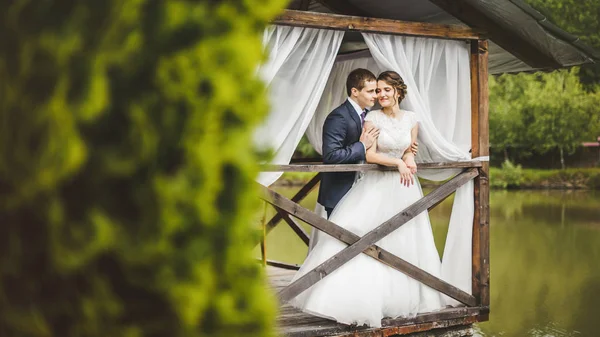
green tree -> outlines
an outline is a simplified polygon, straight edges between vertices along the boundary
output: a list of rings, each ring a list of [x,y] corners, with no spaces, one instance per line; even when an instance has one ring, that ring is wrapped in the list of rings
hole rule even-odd
[[[492,146],[506,147],[512,144],[521,146],[525,152],[532,151],[542,154],[553,148],[559,149],[561,156],[561,162],[564,169],[564,153],[572,153],[582,142],[594,138],[600,127],[599,115],[597,111],[600,101],[600,95],[597,91],[587,92],[579,81],[578,68],[569,71],[564,70],[547,73],[504,75],[490,81],[490,137]]]
[[[585,91],[580,83],[577,70],[559,71],[553,74],[538,74],[538,80],[529,82],[526,99],[528,103],[524,112],[533,116],[532,121],[528,127],[534,149],[540,153],[544,153],[553,148],[558,148],[560,152],[561,165],[564,170],[564,152],[573,153],[582,142],[593,138],[598,130],[598,106],[600,102],[598,94],[594,93],[589,94]]]
[[[490,109],[490,145],[494,148],[503,149],[504,157],[504,161],[510,161],[509,148],[525,142],[525,126],[521,117],[521,112],[523,108],[522,96],[525,89],[523,84],[526,82],[513,80],[513,77],[507,76],[489,77]],[[524,155],[523,151],[519,151],[521,155]]]
[[[261,269],[249,255],[254,241],[247,220],[257,205],[253,180],[257,173],[257,157],[250,142],[252,130],[267,110],[264,87],[254,76],[256,66],[264,57],[259,38],[264,27],[285,4],[280,0],[185,1],[181,0],[43,1],[17,0],[0,2],[0,223],[0,336],[79,336],[271,336],[275,305],[263,281]]]

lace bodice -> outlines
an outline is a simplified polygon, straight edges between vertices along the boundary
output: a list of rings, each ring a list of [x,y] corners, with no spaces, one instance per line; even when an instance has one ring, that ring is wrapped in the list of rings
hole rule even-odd
[[[395,158],[401,158],[405,151],[411,145],[411,129],[417,122],[415,113],[410,111],[403,110],[395,117],[391,117],[387,115],[380,110],[374,110],[369,113],[365,119],[365,121],[371,121],[380,131],[380,132],[377,142],[377,152],[382,153]]]

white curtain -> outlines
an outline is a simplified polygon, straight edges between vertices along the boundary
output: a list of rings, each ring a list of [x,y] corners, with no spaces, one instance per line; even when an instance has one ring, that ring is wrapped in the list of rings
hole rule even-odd
[[[288,164],[294,151],[312,118],[328,78],[344,34],[342,31],[324,30],[308,28],[281,26],[271,26],[264,33],[263,44],[269,52],[269,59],[259,70],[260,77],[268,85],[269,93],[270,111],[268,116],[261,126],[255,131],[254,140],[259,149],[274,151],[274,157],[271,164]],[[270,185],[281,176],[281,172],[262,172],[258,178],[258,182],[266,186]]]
[[[434,162],[470,160],[471,134],[470,130],[471,116],[469,49],[465,42],[374,34],[362,34],[374,59],[381,68],[398,72],[403,78],[408,88],[407,96],[401,105],[404,109],[416,112],[420,124],[419,133],[420,151],[416,159],[420,162]],[[471,262],[473,213],[474,209],[473,182],[471,181],[457,190],[449,226],[449,230],[443,255],[441,275],[443,279],[468,293],[472,293]],[[432,180],[445,180],[457,174],[459,170],[420,170],[419,176]],[[447,298],[450,305],[458,303]]]
[[[319,154],[322,154],[322,131],[324,122],[329,113],[335,108],[340,105],[347,99],[346,82],[347,77],[352,70],[359,68],[367,69],[377,75],[380,71],[378,65],[368,52],[366,53],[356,53],[351,56],[344,55],[338,56],[328,79],[323,93],[317,107],[314,115],[306,131],[306,135],[310,143]]]
[[[470,127],[471,116],[469,46],[465,42],[371,34],[363,34],[370,51],[339,58],[335,64],[312,122],[307,130],[307,138],[319,153],[322,143],[322,125],[328,113],[347,97],[345,90],[345,78],[351,70],[359,67],[368,69],[377,74],[385,70],[394,70],[402,76],[408,88],[408,95],[401,104],[401,108],[416,112],[419,120],[419,151],[417,162],[470,161],[471,136]],[[443,254],[441,275],[443,279],[466,292],[471,293],[471,265],[472,229],[474,206],[472,181],[457,190],[450,220],[449,229]],[[420,170],[418,175],[429,180],[442,181],[458,174],[460,170]],[[459,303],[447,297],[448,304],[453,305]]]

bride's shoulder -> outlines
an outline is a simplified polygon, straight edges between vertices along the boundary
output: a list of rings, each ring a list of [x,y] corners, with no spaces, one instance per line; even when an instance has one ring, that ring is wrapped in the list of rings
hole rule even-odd
[[[365,121],[375,121],[380,114],[381,114],[381,110],[379,109],[375,110],[373,110],[369,112],[365,118]]]
[[[412,111],[408,110],[403,110],[408,118],[408,120],[412,126],[418,122],[418,118],[416,113]]]

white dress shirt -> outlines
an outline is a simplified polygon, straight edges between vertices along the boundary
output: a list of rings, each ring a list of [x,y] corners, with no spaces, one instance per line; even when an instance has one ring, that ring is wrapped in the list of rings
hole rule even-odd
[[[362,120],[362,115],[363,111],[358,104],[354,100],[349,97],[348,97],[347,101],[348,100],[354,108],[359,117],[359,118],[364,125],[364,120]],[[363,172],[357,171],[356,174],[355,179],[355,183],[363,176]],[[363,148],[365,152],[365,157],[366,155],[366,147],[364,143],[359,140],[359,141],[363,146]],[[360,161],[360,163],[364,163],[367,161]]]
[[[364,121],[362,121],[362,116],[363,111],[358,104],[354,100],[349,97],[347,99],[351,104],[354,108],[359,117],[364,124]]]
[[[359,119],[364,125],[364,120],[362,120],[362,115],[363,111],[358,104],[354,100],[349,97],[347,99],[351,104],[354,108],[359,117]],[[365,151],[365,155],[366,153],[366,148],[365,144],[361,142]]]

